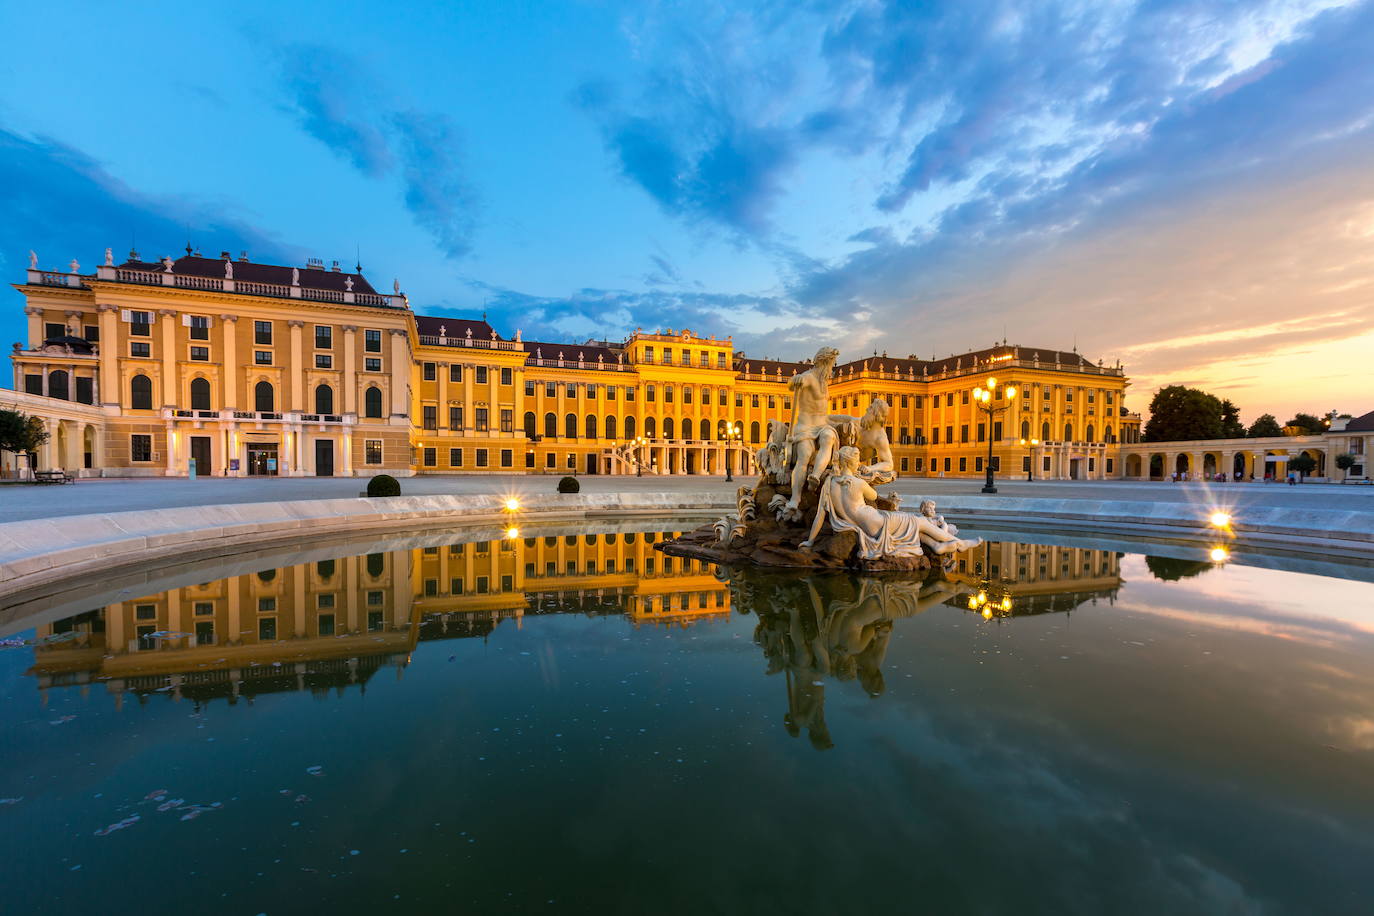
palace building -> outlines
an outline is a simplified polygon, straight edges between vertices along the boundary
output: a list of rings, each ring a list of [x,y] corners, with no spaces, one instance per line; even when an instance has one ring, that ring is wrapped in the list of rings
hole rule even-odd
[[[35,458],[38,467],[95,476],[290,476],[518,473],[699,474],[747,473],[772,420],[791,420],[790,378],[810,365],[753,358],[734,349],[732,340],[698,336],[687,330],[637,331],[624,341],[555,342],[504,336],[484,320],[417,315],[398,285],[379,293],[361,273],[313,259],[300,268],[256,263],[243,254],[206,257],[189,248],[181,258],[116,263],[110,251],[95,272],[42,270],[33,257],[25,282],[14,286],[25,298],[29,340],[14,345],[14,392],[0,392],[0,406],[42,417],[50,436]],[[1129,382],[1121,367],[1095,364],[1077,353],[1005,344],[939,359],[872,355],[837,364],[830,381],[832,412],[862,416],[876,397],[890,404],[886,426],[900,476],[977,476],[984,473],[991,439],[994,470],[1051,478],[1121,477],[1119,446],[1139,440],[1140,418],[1123,403]],[[982,405],[973,393],[993,375],[999,380],[995,399]],[[1008,385],[1018,388],[1018,398],[1002,396]]]

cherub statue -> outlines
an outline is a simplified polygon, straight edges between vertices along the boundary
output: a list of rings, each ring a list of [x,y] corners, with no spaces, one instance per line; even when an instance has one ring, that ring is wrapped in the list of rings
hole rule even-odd
[[[767,430],[767,443],[756,452],[756,462],[760,475],[760,483],[780,483],[786,480],[786,458],[789,424],[777,419],[769,419]]]

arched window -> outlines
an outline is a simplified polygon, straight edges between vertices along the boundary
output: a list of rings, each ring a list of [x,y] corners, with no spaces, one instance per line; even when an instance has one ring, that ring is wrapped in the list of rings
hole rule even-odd
[[[1073,439],[1072,424],[1066,422],[1064,429],[1064,435],[1063,437],[1064,441],[1070,441]]]
[[[572,439],[577,438],[577,433],[578,425],[577,418],[575,414],[570,413],[565,416],[565,431],[567,438]]]
[[[597,420],[596,416],[588,414],[585,418],[584,425],[586,438],[593,439],[597,439]]]
[[[632,439],[636,438],[636,419],[634,416],[630,416],[625,419],[625,439]]]
[[[206,378],[196,378],[191,381],[190,386],[191,410],[211,411],[211,384]]]
[[[554,413],[550,412],[545,414],[544,423],[544,436],[547,438],[557,438],[557,419]]]
[[[334,414],[334,393],[332,387],[326,384],[319,384],[315,390],[315,413],[323,415]]]
[[[1023,439],[1031,439],[1030,430],[1030,422],[1027,420],[1022,420],[1020,428],[1020,437]]]
[[[644,437],[651,440],[656,438],[656,429],[655,418],[651,417],[645,418],[645,428]]]
[[[275,408],[274,388],[270,382],[264,380],[257,383],[255,387],[255,410],[259,412],[274,412]]]
[[[64,370],[55,370],[49,373],[48,390],[49,397],[66,400],[70,399],[69,373]]]
[[[750,427],[750,443],[759,443],[761,440],[761,436],[760,425],[758,421],[752,421]]]
[[[382,391],[376,386],[370,386],[365,390],[364,401],[364,416],[367,418],[382,418]]]
[[[152,382],[146,375],[138,374],[132,377],[130,384],[131,409],[152,409]]]
[[[1085,431],[1085,440],[1090,443],[1095,442],[1095,428],[1093,424],[1088,424]]]
[[[704,418],[700,422],[700,438],[704,441],[709,441],[711,437],[710,435],[711,431],[710,422]]]
[[[257,574],[258,578],[264,583],[269,583],[275,580],[277,572],[275,569],[261,570]]]
[[[1050,438],[1050,425],[1048,421],[1042,422],[1041,433],[1041,438],[1042,442],[1048,441]]]
[[[1109,425],[1104,432],[1104,442],[1111,443],[1115,442],[1114,428]]]
[[[537,434],[537,418],[534,412],[526,412],[524,415],[524,431],[527,438],[533,439]]]
[[[669,417],[663,419],[663,439],[672,440],[675,438],[675,426],[673,418]]]
[[[616,439],[617,422],[615,415],[608,415],[605,419],[604,425],[606,438],[611,439]]]
[[[368,554],[366,561],[366,568],[368,575],[373,578],[377,578],[381,576],[385,570],[385,555],[380,553]]]

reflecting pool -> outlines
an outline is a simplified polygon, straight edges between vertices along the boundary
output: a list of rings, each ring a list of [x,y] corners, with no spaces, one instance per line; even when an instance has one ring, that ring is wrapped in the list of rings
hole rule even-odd
[[[673,532],[619,530],[443,544],[441,536],[202,567],[148,593],[126,583],[86,583],[79,613],[55,598],[0,647],[0,802],[7,913],[594,912],[1369,913],[1374,891],[1374,584],[1215,561],[1203,550],[1145,556],[1086,541],[1039,544],[992,540],[932,579],[725,569],[662,555],[653,546]]]

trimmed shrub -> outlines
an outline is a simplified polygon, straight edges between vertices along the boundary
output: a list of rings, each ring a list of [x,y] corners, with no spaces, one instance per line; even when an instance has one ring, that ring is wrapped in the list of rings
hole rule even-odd
[[[390,475],[382,474],[373,477],[368,481],[367,492],[368,497],[389,497],[401,495],[401,489],[398,481]]]
[[[564,476],[559,482],[557,487],[558,493],[578,493],[580,490],[580,484],[576,478],[569,476]]]

